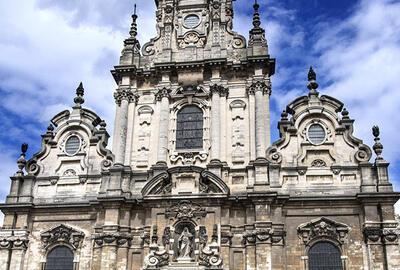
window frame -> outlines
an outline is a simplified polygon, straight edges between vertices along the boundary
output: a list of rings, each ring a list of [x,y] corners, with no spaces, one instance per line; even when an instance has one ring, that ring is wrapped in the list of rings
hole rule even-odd
[[[198,106],[194,104],[187,104],[179,108],[179,109],[176,113],[175,134],[175,150],[178,152],[195,152],[202,151],[204,148],[204,111]],[[181,130],[178,130],[179,118],[180,112],[186,108],[189,108],[187,107],[192,107],[198,109],[201,114],[201,121],[202,127],[200,128],[192,129],[195,130],[201,130],[201,139],[199,138],[195,138],[200,140],[201,142],[201,147],[185,148],[178,147],[178,132],[181,131]],[[193,121],[194,123],[198,123],[199,122]],[[189,139],[187,138],[179,138],[182,139]],[[185,130],[183,128],[182,131]]]
[[[306,249],[306,257],[305,255],[306,263],[306,268],[307,270],[311,270],[310,265],[310,253],[313,247],[315,247],[315,245],[323,243],[327,243],[331,245],[337,249],[339,253],[339,258],[341,262],[341,269],[344,270],[346,269],[345,258],[345,256],[343,256],[343,252],[342,247],[339,243],[331,239],[324,237],[322,238],[318,238],[311,241],[308,245]]]
[[[71,269],[76,270],[77,268],[77,263],[75,259],[76,256],[74,248],[64,243],[60,243],[49,247],[46,251],[45,256],[45,260],[43,263],[42,269],[45,270],[47,270],[48,261],[48,257],[55,249],[63,247],[63,248],[67,248],[72,254],[72,264],[73,268]]]

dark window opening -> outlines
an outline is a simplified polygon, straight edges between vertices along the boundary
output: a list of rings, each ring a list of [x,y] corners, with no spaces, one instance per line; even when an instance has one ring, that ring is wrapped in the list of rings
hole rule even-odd
[[[47,256],[47,258],[45,266],[45,270],[73,270],[73,266],[74,256],[72,251],[68,247],[62,246],[58,246],[51,250]]]
[[[341,258],[341,253],[338,247],[331,243],[327,242],[318,242],[311,247],[309,251],[308,257],[309,263],[309,270],[343,270]]]
[[[198,107],[193,105],[183,107],[178,113],[177,116],[176,141],[176,149],[203,149],[203,114],[202,110]]]

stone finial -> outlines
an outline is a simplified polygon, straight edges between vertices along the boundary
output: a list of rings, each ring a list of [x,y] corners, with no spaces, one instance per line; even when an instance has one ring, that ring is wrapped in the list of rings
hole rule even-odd
[[[312,67],[310,67],[308,74],[308,79],[309,83],[308,83],[307,87],[310,91],[310,94],[313,95],[318,95],[318,94],[317,90],[319,86],[317,82],[316,83],[316,78],[317,78],[316,74]]]
[[[84,89],[83,84],[81,81],[77,89],[76,90],[76,98],[75,96],[74,101],[77,107],[81,107],[81,106],[84,102],[84,97],[83,99],[84,93]]]
[[[17,161],[18,171],[17,170],[17,175],[21,175],[21,177],[24,173],[23,172],[23,168],[25,167],[26,163],[26,158],[25,160],[27,149],[28,151],[28,144],[24,143],[21,146],[21,154]]]
[[[129,33],[130,35],[130,37],[125,40],[124,43],[125,47],[124,50],[128,50],[128,51],[132,50],[134,54],[134,55],[138,55],[140,52],[140,43],[137,38],[138,31],[137,26],[137,20],[138,16],[136,12],[136,3],[134,6],[134,12],[132,16],[132,21]]]
[[[132,21],[131,25],[130,32],[129,32],[131,37],[134,38],[136,38],[137,34],[137,22],[136,22],[138,17],[136,13],[136,4],[134,4],[134,12],[132,16]]]
[[[254,28],[252,29],[256,28],[260,28],[261,23],[259,11],[259,7],[260,7],[257,1],[258,0],[255,0],[253,7],[254,8],[253,19],[253,24]]]
[[[380,131],[378,126],[376,125],[372,127],[372,131],[374,138],[375,144],[373,145],[373,149],[377,157],[377,159],[383,159],[381,155],[383,150],[383,146],[380,141]]]
[[[288,121],[288,114],[286,110],[283,110],[282,114],[281,112],[281,121]]]
[[[256,44],[263,46],[266,46],[267,44],[265,37],[265,31],[261,26],[261,20],[259,10],[260,6],[257,1],[258,0],[255,0],[253,7],[254,10],[253,15],[253,22],[252,20],[253,27],[250,31],[249,46],[253,46]]]
[[[342,117],[343,120],[347,120],[350,119],[349,114],[349,113],[346,108],[344,108],[341,113]]]
[[[99,124],[100,126],[100,130],[106,130],[106,126],[107,126],[106,122],[102,119]]]
[[[48,134],[52,135],[54,130],[54,126],[52,124],[51,122],[47,128],[47,130],[46,134]]]

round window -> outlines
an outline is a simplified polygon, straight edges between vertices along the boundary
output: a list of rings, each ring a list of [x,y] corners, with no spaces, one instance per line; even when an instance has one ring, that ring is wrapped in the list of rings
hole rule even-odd
[[[72,135],[74,136],[69,137],[66,142],[65,145],[65,152],[69,155],[74,155],[79,151],[81,144],[81,142],[78,136]]]
[[[193,28],[192,29],[198,26],[200,22],[200,20],[199,16],[195,15],[196,14],[192,14],[185,17],[184,22],[185,27],[189,28]]]
[[[308,138],[311,143],[317,145],[321,144],[325,141],[326,137],[326,133],[324,128],[319,124],[313,124],[309,127],[308,132]]]

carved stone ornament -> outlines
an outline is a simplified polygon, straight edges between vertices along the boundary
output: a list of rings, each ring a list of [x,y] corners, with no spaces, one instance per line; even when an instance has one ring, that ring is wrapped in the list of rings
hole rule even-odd
[[[191,165],[195,164],[196,160],[198,160],[201,162],[207,160],[208,156],[208,153],[205,151],[194,151],[190,152],[174,152],[170,155],[170,159],[172,163],[175,163],[179,161],[179,160],[185,165]]]
[[[181,220],[190,219],[196,217],[205,217],[206,215],[206,210],[199,205],[191,202],[187,200],[182,200],[184,201],[181,201],[177,204],[166,210],[165,215],[170,218],[171,217]]]
[[[28,238],[29,232],[25,230],[17,231],[19,230],[4,230],[0,232],[0,250],[3,249],[19,249],[26,250],[28,246],[29,241]]]
[[[143,269],[161,269],[159,268],[169,264],[169,255],[167,251],[168,250],[162,250],[160,251],[156,250],[152,250],[146,257],[144,261],[144,265]]]
[[[122,247],[130,247],[132,239],[132,236],[128,234],[122,233],[98,233],[93,236],[94,242],[96,246],[100,247],[110,245],[114,245]]]
[[[311,164],[311,167],[316,167],[318,168],[325,167],[327,166],[325,161],[324,161],[321,159],[315,159],[317,160],[313,160]]]
[[[127,88],[120,88],[122,89],[118,89],[114,94],[114,98],[117,105],[121,105],[122,100],[126,100],[130,103],[137,102],[138,98],[139,98],[138,94],[131,91],[131,89]]]
[[[271,147],[269,147],[266,152],[266,157],[268,161],[274,164],[280,164],[282,161],[282,154],[279,152],[278,151],[277,147],[273,146]]]
[[[355,155],[355,159],[359,162],[368,162],[370,159],[372,155],[372,153],[369,147],[365,145],[360,145],[359,149],[356,153]]]
[[[243,235],[243,244],[254,244],[257,242],[264,242],[270,240],[273,234],[273,230],[269,228],[264,228],[266,229],[257,229],[245,232]]]
[[[218,93],[221,97],[226,96],[224,97],[228,97],[229,93],[229,89],[223,86],[224,85],[215,84],[210,86],[210,91],[211,95],[213,93]]]
[[[222,267],[222,262],[223,262],[218,251],[218,247],[213,248],[207,247],[201,251],[201,252],[199,256],[199,265],[208,267],[210,269],[220,269],[221,265]]]
[[[155,95],[157,101],[161,101],[163,97],[170,98],[170,90],[165,87],[163,88],[158,90],[158,91]]]
[[[364,227],[363,232],[366,243],[371,244],[380,244],[384,243],[387,245],[398,245],[400,232],[398,228],[398,224],[396,223],[384,223],[383,222],[382,227],[380,223],[373,223],[369,224],[366,224]]]
[[[297,229],[299,238],[302,239],[305,245],[309,244],[311,241],[319,239],[330,239],[338,242],[342,244],[345,240],[347,236],[349,231],[349,227],[345,224],[339,223],[324,217],[317,219],[307,223],[300,225]]]
[[[204,36],[199,35],[197,32],[191,31],[187,33],[184,36],[178,40],[179,47],[181,48],[185,48],[189,46],[204,47],[206,41],[206,37]]]
[[[45,232],[41,233],[41,239],[44,249],[48,249],[50,247],[54,245],[61,244],[66,244],[70,246],[74,249],[80,248],[84,238],[84,233],[76,230],[71,227],[62,224],[54,228]]]
[[[262,80],[258,80],[254,82],[247,88],[248,95],[256,94],[254,93],[261,90],[263,94],[267,94],[270,95],[271,93],[271,84],[269,80],[266,82]]]

